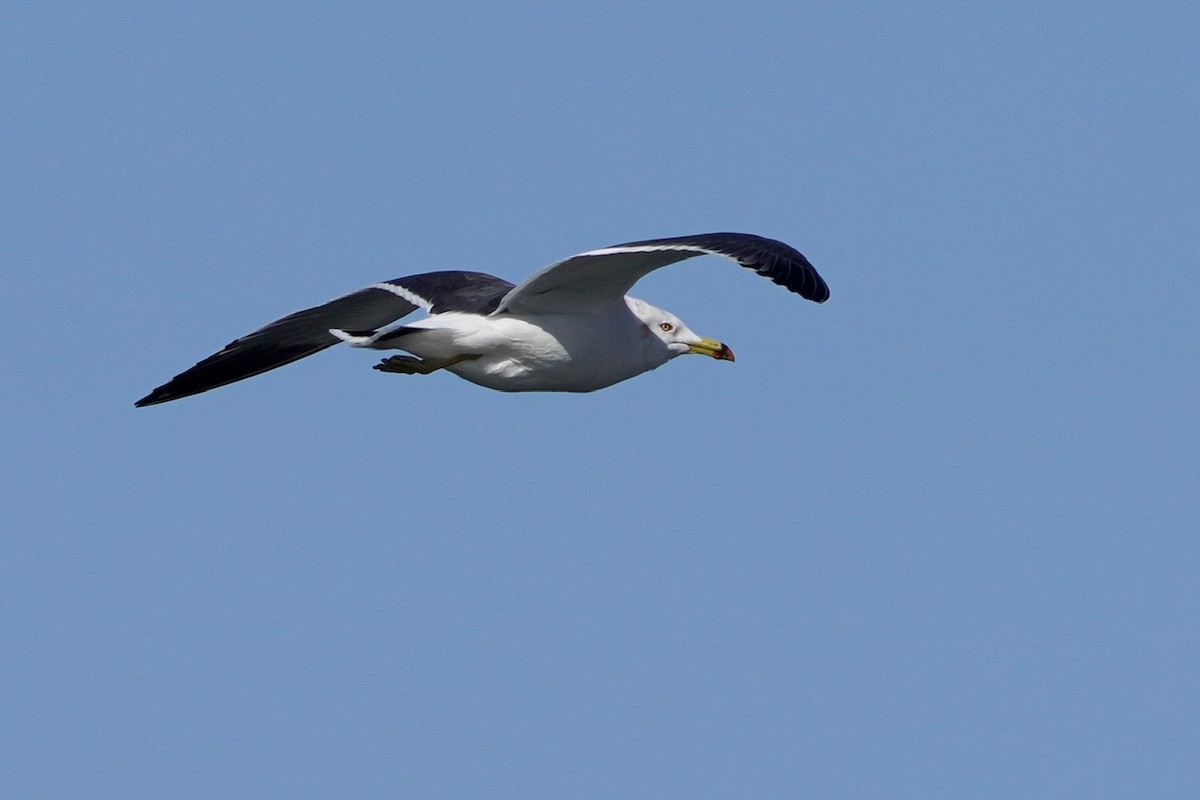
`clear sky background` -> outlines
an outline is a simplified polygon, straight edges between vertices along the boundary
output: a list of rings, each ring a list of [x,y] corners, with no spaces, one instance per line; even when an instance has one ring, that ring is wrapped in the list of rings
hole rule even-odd
[[[1196,3],[1046,3],[201,4],[17,2],[0,10],[0,309],[8,333],[2,391],[3,548],[0,558],[0,796],[16,798],[794,798],[1196,797],[1200,787],[1200,70]],[[450,376],[387,376],[369,369],[377,355],[342,348],[211,394],[135,411],[132,401],[242,333],[278,316],[381,279],[437,269],[481,269],[512,280],[573,253],[631,239],[736,229],[781,238],[807,254],[830,283],[832,299],[818,307],[720,259],[693,260],[650,276],[635,292],[737,350],[736,365],[694,357],[592,395],[503,395]]]

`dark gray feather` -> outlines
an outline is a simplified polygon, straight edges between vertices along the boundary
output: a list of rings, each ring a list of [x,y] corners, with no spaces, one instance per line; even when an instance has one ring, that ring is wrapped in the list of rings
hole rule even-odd
[[[334,299],[321,305],[295,312],[233,341],[220,351],[206,358],[136,402],[138,407],[161,403],[200,393],[272,370],[325,349],[339,342],[329,329],[338,329],[359,332],[373,332],[413,312],[419,305],[392,291],[375,285]],[[430,306],[434,312],[451,310],[485,314],[493,310],[512,284],[484,273],[455,271],[430,273],[395,279],[386,283],[399,287]]]

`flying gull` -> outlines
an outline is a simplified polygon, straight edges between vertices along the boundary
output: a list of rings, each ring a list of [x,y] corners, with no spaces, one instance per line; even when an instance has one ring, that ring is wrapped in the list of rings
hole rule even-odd
[[[626,294],[640,278],[659,268],[701,255],[724,256],[813,302],[824,302],[830,295],[826,284],[803,254],[781,242],[745,233],[711,233],[691,236],[636,241],[581,253],[540,270],[517,285],[484,273],[463,271],[429,272],[379,283],[284,317],[238,339],[142,398],[135,406],[147,406],[194,395],[274,369],[342,342],[355,347],[408,352],[384,359],[374,368],[387,373],[425,374],[444,369],[474,383],[500,391],[595,391],[656,368],[679,355],[695,353],[733,362],[733,352],[722,342],[696,335],[677,316]],[[395,322],[421,308],[428,316],[394,327]]]

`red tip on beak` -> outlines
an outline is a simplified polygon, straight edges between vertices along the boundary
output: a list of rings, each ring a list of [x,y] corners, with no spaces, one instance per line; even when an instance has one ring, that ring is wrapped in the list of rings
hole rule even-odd
[[[727,360],[731,362],[735,362],[735,355],[731,348],[722,343],[721,349],[713,354],[713,357],[719,360]]]

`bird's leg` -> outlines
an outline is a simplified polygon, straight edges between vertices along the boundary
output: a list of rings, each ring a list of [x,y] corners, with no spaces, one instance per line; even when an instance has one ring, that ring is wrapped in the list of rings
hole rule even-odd
[[[384,372],[400,374],[429,374],[437,370],[456,365],[462,362],[479,358],[478,354],[463,354],[443,359],[420,359],[412,356],[398,355],[387,358],[375,365],[374,369]]]

